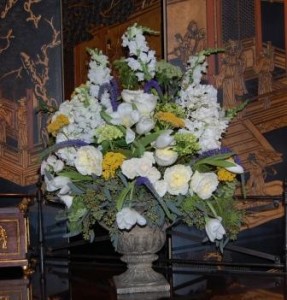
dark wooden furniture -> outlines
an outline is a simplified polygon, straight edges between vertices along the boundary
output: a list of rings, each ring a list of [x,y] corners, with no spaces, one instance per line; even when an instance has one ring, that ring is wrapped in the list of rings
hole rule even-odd
[[[27,217],[27,212],[29,205],[33,202],[33,198],[31,196],[15,194],[0,194],[0,203],[4,203],[7,205],[9,202],[13,205],[7,206],[0,205],[0,267],[22,267],[25,273],[27,271],[29,262],[28,261],[29,232],[29,221]],[[18,203],[15,206],[14,203]]]

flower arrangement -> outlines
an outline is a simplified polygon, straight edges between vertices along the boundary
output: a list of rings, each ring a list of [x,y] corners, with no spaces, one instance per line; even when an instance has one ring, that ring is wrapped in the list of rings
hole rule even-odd
[[[201,84],[202,77],[207,67],[206,57],[217,50],[204,50],[189,58],[185,72],[164,60],[157,60],[154,51],[149,49],[145,35],[156,33],[148,28],[135,24],[122,35],[122,46],[129,49],[128,57],[115,61],[114,65],[121,83],[121,92],[114,76],[107,56],[97,49],[88,49],[91,58],[89,66],[87,83],[75,88],[70,100],[65,101],[52,113],[47,129],[51,137],[50,147],[44,152],[41,170],[44,180],[47,197],[56,197],[66,205],[61,215],[67,222],[70,235],[82,234],[85,239],[92,241],[94,236],[93,225],[98,223],[109,231],[112,240],[116,246],[118,232],[125,230],[130,230],[134,225],[163,227],[172,225],[175,221],[180,220],[190,226],[205,230],[210,241],[215,242],[222,248],[229,239],[235,239],[240,229],[244,214],[236,208],[234,201],[234,193],[238,184],[237,175],[244,172],[235,154],[228,149],[221,148],[221,139],[237,109],[225,111],[217,101],[217,91],[211,84]]]

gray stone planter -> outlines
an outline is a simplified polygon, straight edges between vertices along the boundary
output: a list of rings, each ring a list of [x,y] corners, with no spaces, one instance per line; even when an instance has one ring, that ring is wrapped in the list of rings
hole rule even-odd
[[[170,286],[169,284],[163,275],[153,270],[152,265],[153,262],[158,259],[158,255],[156,253],[164,246],[166,239],[166,233],[158,228],[151,228],[147,226],[143,227],[136,226],[129,231],[123,231],[119,237],[117,252],[123,254],[121,260],[127,263],[127,271],[117,276],[114,276],[113,280],[118,294],[122,294],[150,292],[161,292],[170,290]]]

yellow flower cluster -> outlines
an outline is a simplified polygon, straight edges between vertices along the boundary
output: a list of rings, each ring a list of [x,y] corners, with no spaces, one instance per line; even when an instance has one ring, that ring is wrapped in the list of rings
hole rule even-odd
[[[229,171],[223,168],[218,168],[217,174],[219,182],[220,181],[232,182],[235,179],[236,175],[236,174]]]
[[[55,119],[55,120],[50,123],[47,127],[48,133],[52,134],[53,136],[57,136],[56,135],[61,128],[69,124],[70,123],[68,117],[63,114],[59,114]]]
[[[184,120],[178,117],[173,113],[169,112],[164,112],[160,111],[154,116],[160,121],[162,121],[168,123],[174,127],[177,128],[182,128],[186,125],[185,124]]]
[[[105,180],[115,177],[115,172],[122,164],[126,157],[123,154],[119,153],[111,152],[109,152],[104,155],[102,166],[103,170],[102,174]]]

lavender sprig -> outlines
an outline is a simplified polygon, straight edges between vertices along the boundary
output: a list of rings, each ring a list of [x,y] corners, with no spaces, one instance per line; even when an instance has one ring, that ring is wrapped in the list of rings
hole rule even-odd
[[[45,159],[48,155],[60,149],[68,147],[75,147],[79,148],[80,147],[89,145],[90,144],[81,140],[76,139],[74,140],[69,140],[65,141],[55,144],[52,146],[48,148],[44,151],[42,152],[41,156],[41,160]]]
[[[111,100],[111,104],[113,111],[116,111],[118,106],[117,100],[118,96],[118,90],[117,85],[115,80],[112,81],[108,83],[105,83],[100,86],[98,96],[100,102],[105,91],[107,90],[110,95]]]
[[[160,97],[164,96],[163,95],[163,94],[159,85],[157,81],[153,79],[145,83],[144,88],[144,92],[146,93],[150,92],[150,91],[153,87],[157,92]]]

